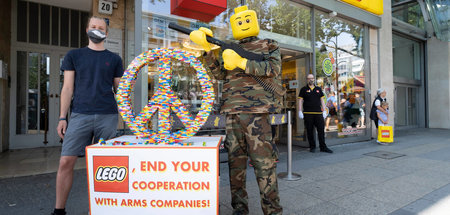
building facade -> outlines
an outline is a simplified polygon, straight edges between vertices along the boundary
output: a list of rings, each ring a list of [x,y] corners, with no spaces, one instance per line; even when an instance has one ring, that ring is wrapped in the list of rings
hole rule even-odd
[[[2,63],[2,71],[0,79],[0,138],[2,150],[54,146],[61,145],[56,130],[59,113],[59,96],[64,75],[59,69],[65,54],[72,49],[86,46],[88,42],[85,31],[88,17],[92,15],[106,18],[110,28],[106,44],[107,48],[122,57],[126,66],[140,53],[156,48],[174,47],[188,51],[202,60],[202,49],[190,41],[188,35],[167,28],[170,22],[192,29],[206,27],[212,29],[215,38],[226,41],[232,40],[231,30],[228,25],[234,8],[244,3],[257,12],[261,31],[259,37],[275,39],[279,42],[282,56],[282,77],[287,93],[283,100],[284,107],[282,112],[297,112],[297,98],[300,88],[306,84],[306,74],[316,74],[317,85],[321,86],[328,98],[334,97],[336,101],[336,115],[332,114],[327,119],[326,139],[329,145],[368,140],[377,132],[369,118],[370,109],[378,88],[385,88],[390,106],[389,122],[397,129],[407,129],[415,127],[450,128],[450,51],[448,6],[445,1],[403,0],[381,1],[384,6],[374,13],[367,8],[361,9],[351,1],[319,0],[268,0],[264,1],[248,0],[228,0],[225,7],[217,14],[208,18],[204,18],[206,8],[199,11],[187,8],[183,13],[175,12],[170,0],[85,0],[79,1],[13,0],[1,2],[0,37],[0,59]],[[201,89],[192,68],[179,62],[172,62],[173,74],[172,89],[190,111],[195,114],[201,102]],[[151,62],[141,70],[134,91],[134,105],[137,111],[148,102],[158,81],[157,62]],[[293,136],[294,144],[306,146],[303,120],[295,117]],[[222,82],[213,80],[216,93],[216,99],[213,111],[219,113]],[[281,142],[286,134],[285,129],[280,125]],[[120,122],[119,129],[126,129],[126,125]],[[214,53],[219,54],[219,47],[213,47]],[[158,126],[154,120],[151,126]]]

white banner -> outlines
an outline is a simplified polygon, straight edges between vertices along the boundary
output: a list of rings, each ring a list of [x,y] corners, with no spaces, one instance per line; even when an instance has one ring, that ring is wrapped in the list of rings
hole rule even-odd
[[[99,214],[198,214],[218,214],[218,149],[221,139],[220,137],[193,137],[185,141],[191,146],[182,146],[178,144],[170,145],[93,145],[86,148],[86,152],[90,205],[90,214],[94,215]],[[106,142],[111,143],[115,141],[130,143],[138,141],[132,136],[123,136]]]

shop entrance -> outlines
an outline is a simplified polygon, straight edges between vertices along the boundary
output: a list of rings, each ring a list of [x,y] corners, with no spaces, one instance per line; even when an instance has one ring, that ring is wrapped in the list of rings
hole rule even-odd
[[[11,115],[10,128],[11,134],[10,148],[30,148],[48,146],[55,146],[60,144],[60,139],[56,131],[59,114],[59,106],[60,94],[63,82],[63,74],[60,70],[60,65],[67,51],[53,51],[49,49],[21,49],[13,51],[12,66],[12,71],[16,71],[12,76],[12,93],[10,105]]]
[[[69,50],[87,45],[88,41],[85,31],[89,13],[89,1],[80,1],[75,5],[66,0],[51,3],[63,5],[47,5],[48,1],[39,0],[35,1],[12,1],[11,50],[11,60],[10,64],[11,78],[10,111],[10,149],[43,147],[60,145],[60,139],[55,130],[58,122],[60,93],[63,81],[63,74],[59,69],[64,56]]]
[[[395,120],[395,125],[399,127],[418,127],[418,117],[417,106],[418,102],[417,98],[418,98],[419,87],[416,86],[398,85],[395,88],[395,113],[396,111]]]
[[[310,66],[311,54],[307,52],[295,51],[281,49],[282,59],[282,77],[283,85],[287,90],[286,94],[283,99],[283,107],[282,113],[287,113],[287,111],[291,111],[292,117],[292,140],[294,145],[302,146],[306,146],[306,141],[304,124],[303,119],[298,118],[298,95],[300,90],[306,83],[306,75],[311,71]],[[287,126],[283,125],[279,125],[279,142],[283,143],[287,143]]]
[[[426,118],[425,114],[420,114],[425,112],[426,103],[425,96],[424,78],[425,74],[424,57],[424,42],[412,39],[404,35],[393,33],[393,68],[395,88],[394,106],[395,108],[395,127],[398,129],[417,127],[425,127]]]

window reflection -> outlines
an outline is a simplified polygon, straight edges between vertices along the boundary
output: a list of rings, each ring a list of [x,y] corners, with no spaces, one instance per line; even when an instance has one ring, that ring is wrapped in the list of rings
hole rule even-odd
[[[325,101],[329,114],[326,120],[326,130],[331,137],[347,137],[361,135],[365,134],[366,121],[365,74],[365,61],[363,53],[363,39],[364,31],[363,26],[352,22],[335,17],[329,17],[328,14],[316,11],[316,61],[317,85],[322,88],[326,97]]]

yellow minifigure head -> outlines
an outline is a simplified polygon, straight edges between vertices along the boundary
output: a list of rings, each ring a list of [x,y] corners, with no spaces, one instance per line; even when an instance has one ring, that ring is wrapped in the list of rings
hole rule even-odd
[[[256,12],[252,10],[248,10],[248,6],[241,6],[234,9],[235,13],[235,14],[231,16],[230,21],[231,26],[233,34],[233,37],[237,40],[253,36],[257,36],[258,35],[260,30],[259,25],[257,18]]]

